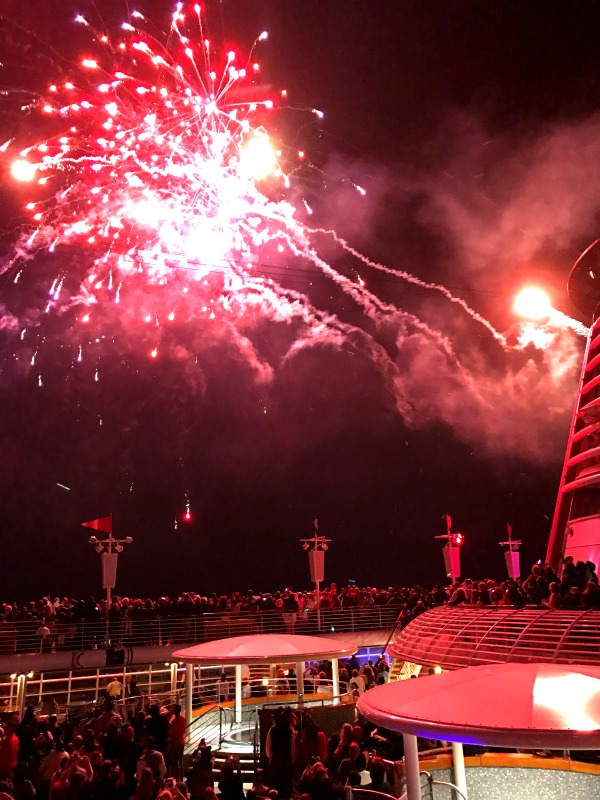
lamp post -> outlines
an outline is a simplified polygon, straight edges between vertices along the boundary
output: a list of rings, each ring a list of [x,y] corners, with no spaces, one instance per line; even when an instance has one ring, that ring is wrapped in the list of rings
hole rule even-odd
[[[116,576],[118,560],[118,556],[123,550],[124,545],[132,543],[133,539],[129,536],[121,539],[114,538],[112,532],[112,516],[81,524],[107,534],[107,538],[99,539],[94,535],[90,536],[88,541],[102,557],[102,581],[106,594],[106,615],[105,646],[109,646],[109,614],[111,603],[111,594],[116,584]]]
[[[498,544],[504,548],[504,554],[509,578],[516,579],[520,577],[520,568],[519,549],[522,542],[521,540],[514,540],[512,537],[512,526],[507,523],[507,540]]]
[[[318,518],[314,519],[314,533],[313,537],[309,538],[300,539],[303,549],[308,552],[309,564],[311,579],[315,584],[315,595],[317,611],[317,621],[318,629],[321,629],[320,587],[321,582],[324,580],[324,554],[332,540],[318,534]]]
[[[446,533],[434,537],[437,539],[446,539],[446,544],[443,549],[444,560],[447,576],[451,578],[453,584],[460,575],[460,548],[464,540],[463,533],[452,533],[452,520],[450,515],[446,513],[442,516],[446,524]]]

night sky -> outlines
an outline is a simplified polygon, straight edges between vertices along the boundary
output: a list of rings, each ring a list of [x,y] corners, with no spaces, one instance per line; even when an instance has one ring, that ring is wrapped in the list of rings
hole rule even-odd
[[[354,331],[344,338],[312,338],[266,314],[244,322],[245,350],[232,321],[198,322],[191,313],[174,328],[164,359],[148,360],[145,335],[108,310],[95,361],[74,369],[70,353],[79,334],[68,316],[46,319],[40,368],[32,369],[15,333],[0,324],[0,599],[28,599],[46,594],[101,594],[100,563],[79,523],[113,513],[116,534],[135,538],[120,560],[117,592],[140,595],[309,586],[308,565],[297,539],[311,534],[313,517],[333,542],[326,557],[326,578],[375,585],[432,583],[444,577],[439,540],[446,511],[465,535],[463,574],[504,577],[500,542],[508,521],[524,543],[523,562],[528,566],[545,551],[585,339],[557,329],[548,349],[503,349],[487,328],[441,295],[360,265],[318,236],[317,249],[341,274],[363,278],[374,295],[423,321],[451,341],[456,360],[406,322],[404,315],[376,322],[312,265],[266,259],[264,276],[306,296]],[[600,142],[599,3],[537,0],[429,0],[361,2],[330,0],[212,0],[208,4],[213,39],[247,48],[264,28],[270,35],[262,54],[265,82],[288,90],[292,107],[323,109],[323,122],[299,110],[275,115],[274,128],[290,147],[306,149],[311,165],[298,173],[298,195],[314,208],[312,226],[335,229],[368,258],[448,287],[516,345],[520,322],[511,310],[514,294],[530,283],[546,288],[556,309],[581,319],[565,294],[566,277],[575,258],[598,234]],[[52,58],[64,70],[86,43],[86,31],[72,24],[76,12],[113,26],[127,17],[127,0],[2,0],[0,8],[0,144],[14,135],[24,146],[40,137],[34,118],[19,113],[14,90],[52,81]],[[24,316],[41,298],[37,281],[54,267],[41,257],[16,286],[8,274],[0,275],[0,315]],[[9,259],[27,192],[12,181],[0,154],[1,259]],[[135,7],[166,29],[172,4],[142,0]],[[188,497],[194,521],[174,527]],[[366,187],[364,199],[351,185]]]

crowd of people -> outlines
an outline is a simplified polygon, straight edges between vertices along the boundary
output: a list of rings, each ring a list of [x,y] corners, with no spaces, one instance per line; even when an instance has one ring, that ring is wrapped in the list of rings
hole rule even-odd
[[[162,709],[141,696],[134,702],[118,702],[125,690],[118,678],[109,679],[103,700],[77,719],[68,716],[61,722],[56,715],[40,715],[29,705],[20,721],[17,714],[4,713],[0,722],[0,800],[128,800],[214,800],[216,788],[224,800],[244,800],[246,795],[238,761],[234,758],[226,760],[218,777],[211,749],[203,740],[184,771],[183,755],[186,738],[186,722],[180,705]],[[338,800],[347,781],[357,785],[369,781],[380,791],[385,791],[381,762],[370,758],[376,753],[392,759],[398,756],[401,739],[379,734],[366,720],[343,725],[341,731],[328,737],[319,729],[307,710],[283,706],[273,711],[273,724],[268,731],[263,751],[264,770],[258,770],[247,800],[261,798],[289,800],[293,790],[314,800]],[[377,684],[388,681],[388,664],[384,658],[362,664],[354,656],[340,664],[339,677],[353,700]],[[331,680],[332,662],[307,662],[305,680],[316,674],[324,681]],[[296,690],[294,673],[280,671],[286,685],[279,694]],[[370,778],[365,770],[369,764]]]
[[[0,725],[0,800],[24,800],[35,797],[41,800],[180,800],[188,797],[183,780],[183,754],[186,731],[186,721],[181,712],[181,706],[175,704],[169,713],[162,713],[157,704],[133,713],[118,712],[108,692],[105,701],[77,722],[68,718],[60,724],[56,716],[39,717],[30,705],[20,721],[13,715],[5,715]]]
[[[177,704],[167,714],[156,705],[142,708],[114,702],[124,691],[111,683],[107,687],[105,700],[77,721],[68,717],[60,723],[55,715],[39,716],[29,706],[22,719],[6,713],[0,723],[0,800],[23,800],[34,797],[53,800],[213,800],[216,788],[225,800],[244,800],[245,794],[239,765],[234,758],[225,762],[216,780],[212,752],[204,743],[193,756],[186,776],[182,763],[187,724]],[[246,799],[287,800],[294,794],[304,800],[339,800],[346,782],[391,793],[382,761],[377,756],[394,759],[401,755],[401,740],[386,732],[379,732],[364,720],[344,725],[339,733],[326,737],[306,711],[283,706],[276,711],[264,747],[264,771],[259,770]],[[331,585],[320,594],[320,609],[330,612],[349,607],[395,606],[401,627],[432,606],[444,604],[479,606],[501,605],[558,608],[600,608],[600,591],[594,563],[566,560],[559,576],[549,565],[535,564],[523,580],[458,580],[447,586],[378,589]],[[146,613],[163,616],[279,612],[286,629],[301,630],[301,616],[316,610],[315,593],[287,590],[271,594],[237,593],[216,598],[186,592],[176,599],[137,600],[116,597],[107,614],[123,618],[130,610],[141,609]],[[44,599],[19,608],[13,604],[2,604],[2,623],[17,622],[24,616],[47,628],[63,614],[72,619],[101,618],[107,610],[93,600]],[[385,658],[374,663],[341,662],[339,678],[352,700],[376,684],[387,682],[389,673]],[[328,687],[328,662],[308,664],[305,680]],[[278,694],[294,693],[295,674],[278,672]]]
[[[211,748],[202,743],[192,758],[187,783],[192,800],[214,800],[215,788],[224,800],[289,800],[292,796],[304,800],[342,800],[346,784],[394,795],[394,788],[388,781],[384,759],[402,758],[402,737],[389,733],[383,737],[373,725],[359,715],[354,724],[344,723],[339,731],[327,737],[314,721],[308,710],[282,706],[273,711],[273,722],[267,733],[262,760],[263,766],[257,770],[251,787],[245,793],[239,761],[234,757],[225,761],[216,780]]]
[[[5,602],[0,605],[0,652],[26,652],[39,645],[40,649],[93,647],[104,641],[107,628],[110,641],[128,644],[155,644],[205,638],[203,626],[212,620],[239,618],[255,615],[270,615],[264,623],[273,631],[278,626],[290,633],[312,630],[316,625],[317,609],[327,616],[341,610],[354,609],[356,626],[371,624],[369,610],[387,608],[389,616],[399,616],[402,627],[419,614],[437,605],[477,605],[546,606],[552,608],[600,608],[600,592],[595,564],[566,558],[559,577],[550,565],[535,564],[527,578],[501,581],[463,579],[446,585],[439,583],[430,588],[393,586],[386,588],[331,585],[320,592],[285,590],[257,594],[251,590],[224,595],[184,592],[177,597],[137,598],[114,596],[108,609],[105,600],[46,597],[24,604]]]

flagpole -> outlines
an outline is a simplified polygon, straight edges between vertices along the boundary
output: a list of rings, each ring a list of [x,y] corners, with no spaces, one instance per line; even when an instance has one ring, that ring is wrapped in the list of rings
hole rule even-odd
[[[123,552],[123,545],[131,543],[133,539],[129,536],[123,539],[113,538],[112,521],[112,515],[81,524],[84,526],[106,534],[107,538],[100,540],[95,536],[91,536],[88,541],[102,557],[102,581],[106,594],[105,625],[105,647],[108,648],[110,644],[110,610],[112,602],[112,590],[115,586],[118,558],[119,553]]]
[[[320,589],[321,583],[324,579],[324,551],[326,551],[331,540],[322,535],[318,535],[318,520],[316,517],[314,521],[314,535],[310,538],[300,539],[304,550],[308,551],[311,578],[315,584],[315,594],[317,625],[318,630],[321,630],[321,593]],[[318,552],[322,558],[317,557]]]

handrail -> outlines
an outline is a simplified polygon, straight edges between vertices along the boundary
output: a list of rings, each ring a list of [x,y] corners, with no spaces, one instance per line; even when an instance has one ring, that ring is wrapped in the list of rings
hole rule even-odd
[[[426,771],[420,771],[419,776],[426,775],[428,783],[431,788],[434,785],[441,785],[446,786],[452,789],[460,795],[463,800],[467,800],[467,797],[461,789],[453,783],[449,781],[442,781],[435,779]],[[405,800],[408,796],[408,791],[406,791],[396,800]]]
[[[58,651],[74,651],[104,648],[108,645],[128,647],[141,646],[162,646],[202,642],[244,634],[291,632],[286,626],[281,609],[256,612],[213,612],[190,616],[154,615],[148,618],[109,620],[109,642],[106,641],[106,622],[102,617],[96,620],[47,618],[45,626],[49,633],[39,634],[41,619],[26,621],[5,621],[0,623],[0,656],[27,653],[44,653]],[[299,613],[292,632],[306,634],[378,630],[392,628],[402,606],[396,605],[354,607],[335,609],[321,609],[321,625],[319,629],[316,611]]]
[[[362,795],[367,796],[374,795],[381,798],[386,798],[386,800],[398,800],[395,796],[391,794],[369,789],[365,789],[358,787],[353,787],[348,783],[344,786],[345,796],[345,800],[352,800],[354,795]]]

